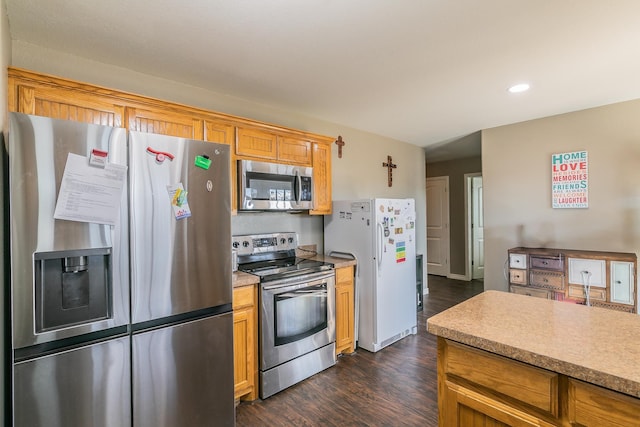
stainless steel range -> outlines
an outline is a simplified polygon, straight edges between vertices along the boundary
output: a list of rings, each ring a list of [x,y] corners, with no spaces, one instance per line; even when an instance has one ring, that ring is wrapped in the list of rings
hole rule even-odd
[[[259,376],[260,384],[260,397],[264,399],[335,364],[335,279],[333,265],[325,262],[296,257],[297,237],[296,233],[274,233],[270,234],[232,236],[232,246],[237,252],[238,270],[260,276],[260,320],[259,324],[260,358]]]

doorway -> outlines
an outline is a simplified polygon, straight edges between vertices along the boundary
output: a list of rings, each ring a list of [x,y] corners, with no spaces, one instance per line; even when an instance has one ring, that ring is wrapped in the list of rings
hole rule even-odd
[[[465,228],[466,242],[466,254],[465,258],[466,262],[466,280],[480,279],[484,279],[484,257],[483,190],[483,179],[481,173],[473,173],[469,174],[465,174],[465,206],[466,224]]]

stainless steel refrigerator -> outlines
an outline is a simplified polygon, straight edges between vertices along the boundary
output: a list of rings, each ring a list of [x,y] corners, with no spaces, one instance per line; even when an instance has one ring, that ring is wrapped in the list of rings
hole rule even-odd
[[[229,146],[144,133],[131,132],[129,136],[131,267],[132,289],[131,293],[133,384],[133,423],[134,427],[233,425],[235,418],[233,374],[233,331],[231,274],[230,173]]]
[[[231,289],[229,182],[229,155],[227,146],[152,135],[129,134],[123,129],[11,113],[8,148],[9,214],[11,346],[10,386],[12,419],[15,426],[156,426],[234,424]]]

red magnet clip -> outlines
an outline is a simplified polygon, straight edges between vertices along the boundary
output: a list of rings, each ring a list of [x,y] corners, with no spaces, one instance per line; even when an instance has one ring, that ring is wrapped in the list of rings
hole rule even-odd
[[[156,155],[156,161],[160,163],[161,163],[166,159],[164,158],[169,158],[170,160],[174,160],[174,155],[170,153],[166,152],[158,151],[155,150],[150,147],[147,147],[147,151],[151,153]]]

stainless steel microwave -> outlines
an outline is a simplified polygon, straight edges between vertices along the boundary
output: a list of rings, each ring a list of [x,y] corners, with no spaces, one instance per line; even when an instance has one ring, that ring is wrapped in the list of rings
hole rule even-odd
[[[262,162],[250,160],[238,160],[238,209],[242,211],[253,210],[275,211],[298,210],[308,210],[314,208],[313,173],[314,168],[282,164]]]

